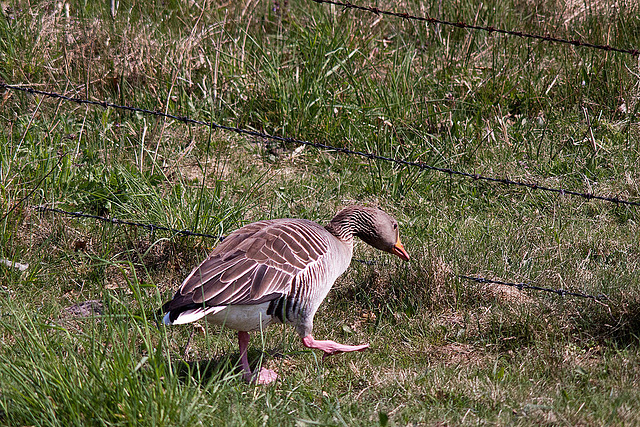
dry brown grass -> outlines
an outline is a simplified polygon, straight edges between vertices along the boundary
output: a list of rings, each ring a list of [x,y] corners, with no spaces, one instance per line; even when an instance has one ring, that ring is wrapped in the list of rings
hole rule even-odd
[[[205,23],[202,19],[202,13],[189,16],[190,22],[184,24],[191,31],[166,32],[166,28],[151,20],[134,22],[130,20],[123,24],[119,20],[116,32],[111,21],[98,18],[78,19],[78,11],[74,11],[68,2],[46,1],[33,5],[18,7],[20,13],[28,13],[30,22],[29,31],[35,35],[31,50],[41,53],[37,56],[24,56],[22,69],[43,66],[50,83],[61,85],[74,94],[86,95],[90,87],[92,96],[104,97],[104,93],[93,93],[94,89],[117,94],[126,89],[120,87],[122,83],[134,88],[144,87],[150,94],[155,94],[159,103],[164,104],[169,100],[159,98],[159,86],[164,86],[165,82],[158,80],[157,76],[170,76],[173,85],[178,79],[195,89],[194,76],[204,74],[210,77],[209,83],[214,92],[220,88],[216,78],[217,66],[211,54],[212,49],[222,51],[226,45],[233,42],[224,31],[225,25],[234,25],[228,21]],[[14,76],[15,81],[31,80],[30,75]],[[63,74],[71,83],[71,88],[58,78]],[[216,7],[208,2],[204,3],[208,8]]]

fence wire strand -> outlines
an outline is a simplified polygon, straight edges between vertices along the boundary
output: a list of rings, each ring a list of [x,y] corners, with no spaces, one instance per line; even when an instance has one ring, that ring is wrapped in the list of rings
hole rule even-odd
[[[524,283],[513,283],[477,277],[462,275],[457,275],[457,277],[467,280],[474,281],[478,283],[498,284],[517,288],[518,290],[528,289],[553,293],[562,296],[571,296],[589,299],[600,302],[610,301],[609,299],[605,294],[591,295],[574,291],[569,291],[562,289],[557,289],[541,287]]]
[[[184,123],[201,125],[216,129],[220,129],[254,137],[273,140],[287,143],[305,145],[320,149],[342,153],[366,158],[370,160],[379,160],[403,166],[416,167],[421,169],[443,173],[452,176],[459,176],[471,179],[506,185],[517,186],[559,194],[579,197],[589,200],[594,199],[614,203],[618,205],[640,206],[640,202],[630,201],[616,197],[599,196],[591,193],[584,193],[567,189],[543,186],[538,184],[512,180],[508,178],[499,178],[470,173],[447,168],[438,167],[419,162],[383,156],[378,154],[366,152],[314,142],[307,141],[289,137],[278,136],[256,131],[229,126],[156,111],[111,103],[106,101],[95,101],[79,98],[71,97],[53,92],[48,92],[31,88],[7,84],[0,82],[0,87],[7,89],[20,91],[35,95],[41,95],[53,98],[61,99],[79,104],[99,106],[106,108],[113,108],[133,112],[146,114],[173,119]]]
[[[125,225],[143,228],[152,232],[157,231],[168,231],[176,235],[181,235],[195,237],[205,237],[220,241],[224,240],[224,236],[220,236],[204,233],[195,232],[185,229],[178,229],[149,223],[145,223],[114,218],[110,218],[81,212],[76,212],[66,211],[58,208],[54,208],[43,206],[32,206],[36,211],[58,213],[73,217],[80,218],[94,219],[99,221],[116,225]]]
[[[571,40],[545,35],[532,34],[519,31],[507,30],[493,27],[470,24],[460,21],[455,22],[429,17],[417,16],[411,15],[405,12],[394,12],[380,9],[376,7],[360,6],[347,1],[347,2],[331,0],[312,0],[320,4],[329,4],[341,7],[345,10],[351,9],[369,12],[378,15],[385,15],[392,16],[408,20],[413,20],[425,22],[433,24],[440,24],[459,28],[484,31],[490,34],[495,33],[518,37],[571,45],[578,47],[584,47],[614,52],[629,54],[636,56],[640,55],[640,50],[636,49],[629,49],[617,48],[606,44],[602,45],[583,41],[579,39]]]
[[[111,218],[79,212],[66,211],[58,208],[54,208],[43,206],[32,206],[36,211],[57,213],[77,218],[81,218],[92,219],[115,225],[125,225],[143,228],[152,232],[159,230],[162,231],[169,231],[175,235],[179,235],[210,238],[216,241],[222,241],[226,236],[195,232],[185,229],[179,229],[148,223]],[[610,300],[605,294],[591,295],[579,292],[535,286],[524,283],[512,283],[478,277],[462,275],[457,275],[457,277],[479,283],[496,284],[514,287],[520,290],[527,289],[554,293],[561,296],[571,296],[589,299],[602,303]],[[375,261],[359,259],[352,260],[369,266],[376,265]]]

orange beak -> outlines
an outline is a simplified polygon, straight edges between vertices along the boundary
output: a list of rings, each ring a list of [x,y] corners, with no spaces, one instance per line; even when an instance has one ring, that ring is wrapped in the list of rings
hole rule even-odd
[[[396,244],[392,247],[391,252],[392,253],[396,255],[402,259],[406,261],[410,261],[410,257],[409,255],[404,248],[401,242],[399,236]]]

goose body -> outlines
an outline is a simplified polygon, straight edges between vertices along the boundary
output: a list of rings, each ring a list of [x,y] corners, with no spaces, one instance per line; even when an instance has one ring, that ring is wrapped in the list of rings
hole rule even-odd
[[[239,331],[241,360],[247,381],[252,378],[246,354],[249,339],[248,332],[263,329],[274,323],[292,323],[306,347],[323,350],[325,355],[366,349],[368,345],[348,346],[328,341],[317,341],[311,336],[314,315],[336,280],[350,265],[353,249],[353,237],[357,236],[374,247],[394,254],[406,260],[410,259],[399,239],[397,222],[381,210],[359,206],[350,206],[339,212],[326,227],[305,219],[280,219],[260,221],[245,226],[231,233],[184,281],[172,299],[163,306],[164,324],[180,324],[189,323],[205,317],[207,321]],[[259,383],[268,383],[276,378],[275,372],[263,369],[255,379]]]

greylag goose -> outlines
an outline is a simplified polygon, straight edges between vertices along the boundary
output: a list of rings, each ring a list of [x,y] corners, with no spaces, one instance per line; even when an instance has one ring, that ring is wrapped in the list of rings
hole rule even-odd
[[[327,340],[317,340],[312,336],[313,320],[315,313],[338,277],[345,271],[351,262],[354,236],[380,250],[394,254],[407,262],[410,258],[399,238],[398,224],[394,218],[379,209],[359,206],[349,206],[338,213],[326,227],[305,219],[280,219],[259,221],[245,226],[229,234],[184,281],[170,301],[163,305],[163,324],[185,324],[206,317],[209,322],[237,330],[244,379],[265,385],[277,379],[276,372],[263,368],[254,378],[249,366],[247,352],[250,331],[262,330],[272,323],[288,323],[294,325],[305,347],[324,351],[324,356],[367,349],[369,345],[346,345]]]

